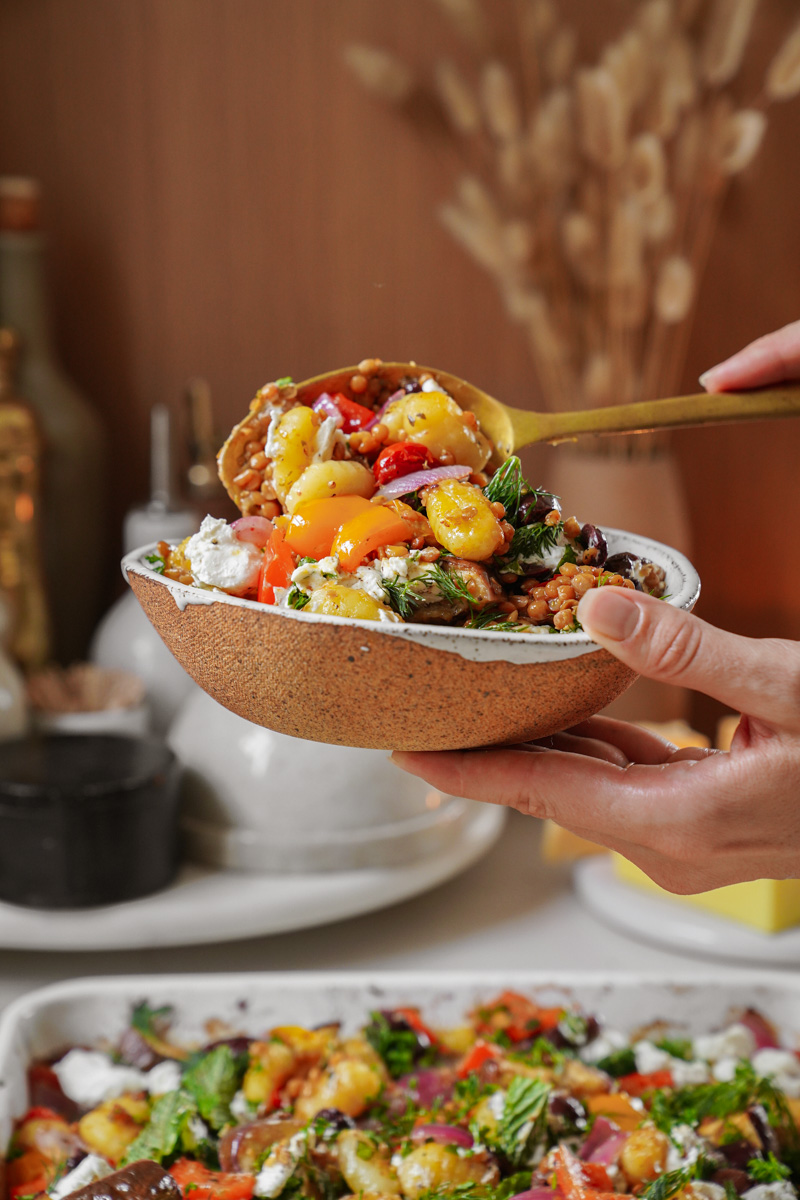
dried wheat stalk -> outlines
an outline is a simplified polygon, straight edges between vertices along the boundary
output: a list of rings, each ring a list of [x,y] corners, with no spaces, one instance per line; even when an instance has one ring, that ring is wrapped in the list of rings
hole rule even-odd
[[[752,163],[767,131],[767,106],[800,95],[800,23],[790,30],[767,69],[762,95],[742,105],[733,88],[748,45],[759,0],[639,0],[627,27],[589,64],[576,65],[577,29],[563,20],[556,0],[516,0],[501,10],[516,23],[512,39],[497,37],[479,0],[434,0],[472,49],[473,64],[466,73],[444,54],[424,84],[394,56],[365,47],[350,47],[348,63],[368,88],[399,106],[427,87],[470,168],[459,175],[454,197],[438,210],[446,230],[495,282],[510,317],[524,330],[543,389],[552,406],[577,407],[675,393],[679,384],[690,320],[724,197],[732,179]],[[515,43],[519,56],[508,62],[497,47]]]

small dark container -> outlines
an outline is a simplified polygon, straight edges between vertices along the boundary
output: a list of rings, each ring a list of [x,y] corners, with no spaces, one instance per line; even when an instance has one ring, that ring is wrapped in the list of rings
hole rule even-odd
[[[54,736],[20,739],[0,744],[0,899],[22,905],[52,909],[85,907],[129,900],[163,888],[173,879],[177,868],[177,817],[180,768],[174,755],[159,739],[116,736]]]

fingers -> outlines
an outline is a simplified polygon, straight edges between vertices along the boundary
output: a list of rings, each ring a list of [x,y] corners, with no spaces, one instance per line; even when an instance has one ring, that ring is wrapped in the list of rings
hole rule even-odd
[[[649,833],[665,813],[664,788],[672,795],[671,783],[664,776],[665,769],[673,771],[673,784],[682,789],[683,770],[690,771],[690,764],[678,764],[672,769],[661,766],[622,768],[601,759],[544,748],[533,754],[520,747],[491,750],[420,753],[395,752],[392,757],[395,764],[420,777],[442,792],[509,807],[540,818],[546,817],[607,845],[650,840]]]
[[[590,736],[577,735],[574,731],[564,731],[542,740],[540,746],[569,753],[579,754],[609,762],[620,767],[625,767],[629,764],[630,760],[624,752],[616,746],[599,738],[594,738]]]
[[[748,639],[716,628],[656,598],[622,588],[608,587],[589,591],[581,600],[576,615],[591,637],[640,674],[651,678],[700,691],[741,712],[747,713],[782,728],[800,731],[800,645],[771,639]]]
[[[717,392],[751,388],[800,378],[800,320],[756,340],[727,360],[705,372],[700,378],[700,384],[710,392]]]
[[[595,738],[618,748],[630,762],[654,765],[667,762],[676,749],[675,745],[651,731],[629,723],[603,716],[595,716],[571,728],[567,732],[589,738]]]

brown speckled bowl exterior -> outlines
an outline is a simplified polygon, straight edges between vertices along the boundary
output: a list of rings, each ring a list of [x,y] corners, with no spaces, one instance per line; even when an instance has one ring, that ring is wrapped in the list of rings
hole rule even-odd
[[[227,604],[189,605],[182,612],[161,580],[130,572],[129,581],[142,607],[176,659],[205,691],[221,704],[254,723],[295,737],[335,744],[392,750],[444,750],[523,741],[548,735],[583,720],[611,702],[633,682],[636,674],[603,649],[571,659],[519,664],[502,661],[472,662],[460,655],[375,631],[364,626],[318,624],[313,627],[274,611]]]

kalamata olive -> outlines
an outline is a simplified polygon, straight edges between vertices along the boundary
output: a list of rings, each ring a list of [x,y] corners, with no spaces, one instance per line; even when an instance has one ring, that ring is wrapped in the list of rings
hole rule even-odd
[[[57,1075],[48,1064],[35,1064],[28,1069],[28,1092],[30,1105],[50,1108],[69,1122],[76,1121],[80,1113],[80,1107],[64,1093]]]
[[[229,1038],[220,1039],[206,1045],[203,1052],[208,1053],[222,1046],[226,1046],[230,1049],[233,1056],[237,1058],[248,1053],[249,1047],[252,1040],[245,1036],[233,1036]]]
[[[326,1108],[319,1111],[316,1115],[315,1120],[323,1122],[337,1132],[347,1129],[352,1129],[356,1128],[356,1123],[353,1118],[336,1108]]]
[[[641,560],[629,552],[619,552],[607,558],[605,565],[607,570],[612,573],[618,574],[627,579],[632,579],[636,584],[635,570]]]
[[[729,1166],[741,1170],[746,1170],[748,1163],[754,1158],[761,1157],[760,1153],[755,1148],[748,1140],[739,1140],[734,1142],[726,1143],[718,1148]]]
[[[580,1101],[567,1093],[556,1092],[551,1094],[548,1107],[549,1119],[549,1124],[553,1132],[560,1136],[566,1133],[586,1128],[586,1112]]]
[[[777,1153],[779,1148],[776,1134],[769,1122],[767,1113],[762,1105],[757,1104],[747,1110],[747,1114],[759,1139],[761,1146],[765,1153]]]
[[[130,1026],[121,1036],[118,1046],[119,1053],[122,1061],[143,1071],[149,1070],[163,1060],[163,1056],[156,1052],[138,1030]]]
[[[598,527],[588,523],[583,525],[577,540],[584,548],[584,552],[588,551],[592,553],[582,555],[582,559],[594,566],[602,567],[606,562],[608,555],[608,547],[606,539],[603,533]]]
[[[70,1200],[181,1200],[181,1191],[172,1176],[162,1167],[153,1161],[143,1160],[131,1164],[103,1178],[78,1189],[71,1194]]]
[[[716,1183],[724,1187],[729,1183],[731,1184],[739,1195],[748,1190],[751,1186],[751,1181],[746,1171],[734,1168],[722,1168],[714,1173],[711,1177],[711,1182]]]
[[[527,525],[535,524],[544,520],[548,513],[554,510],[561,514],[561,507],[558,497],[550,493],[539,491],[524,497],[520,503],[517,518],[517,523]]]

